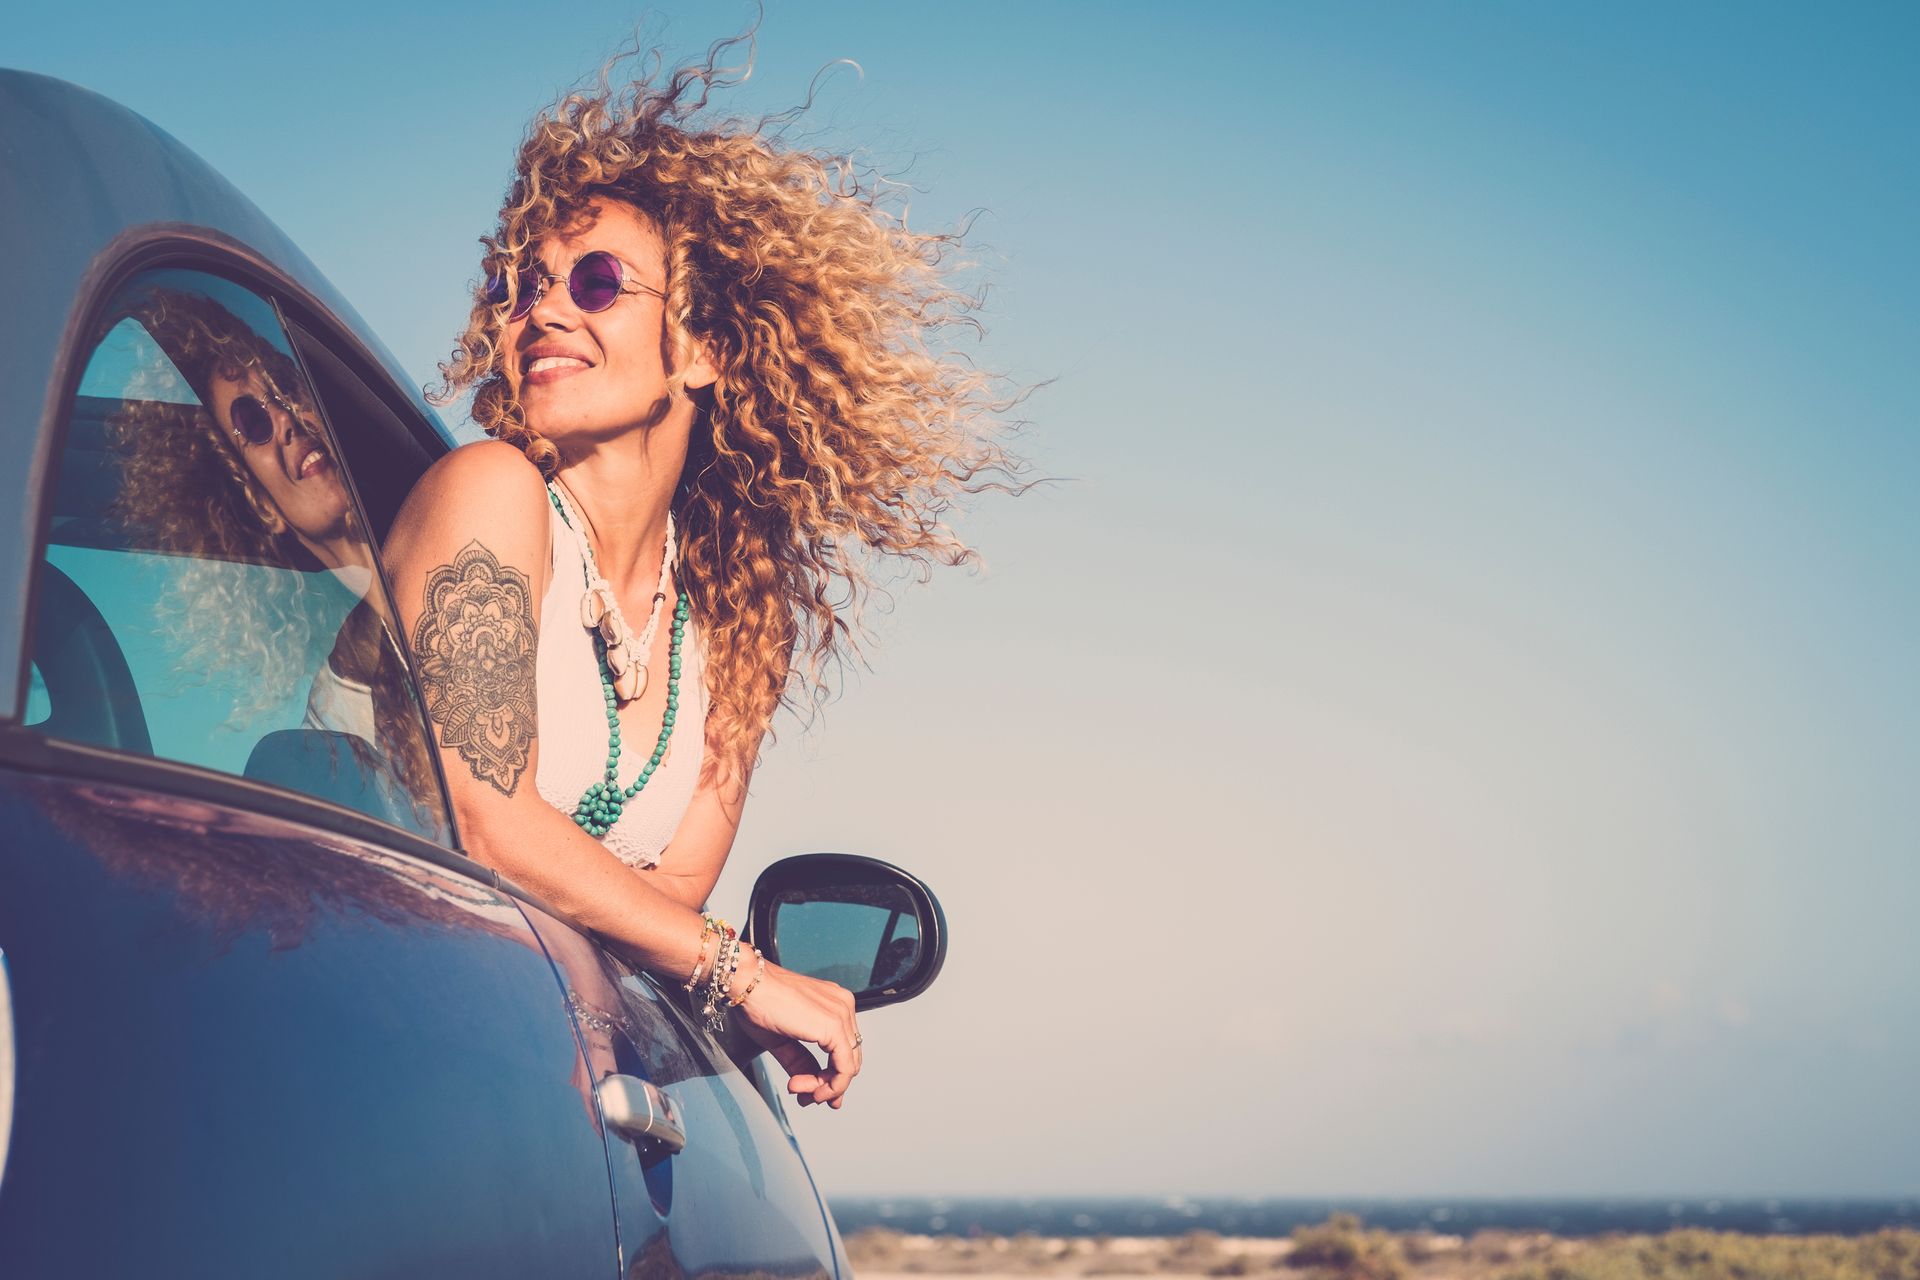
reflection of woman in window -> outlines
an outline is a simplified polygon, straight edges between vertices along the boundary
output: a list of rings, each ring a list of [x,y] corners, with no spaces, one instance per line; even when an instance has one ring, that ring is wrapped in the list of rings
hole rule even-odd
[[[342,477],[319,432],[294,360],[217,302],[197,292],[157,287],[124,312],[145,330],[169,364],[136,372],[109,427],[126,459],[116,511],[145,547],[181,556],[163,605],[189,671],[241,670],[254,700],[233,710],[238,722],[284,701],[307,683],[307,725],[341,732],[416,771],[427,767],[411,724],[405,671],[379,610],[371,546],[357,525]],[[182,378],[199,404],[179,404]],[[286,570],[267,574],[247,565]]]
[[[919,568],[969,556],[941,521],[954,496],[1008,474],[986,426],[995,409],[988,379],[961,360],[929,353],[937,327],[966,317],[967,301],[943,286],[939,268],[951,238],[909,233],[837,159],[787,149],[752,128],[695,120],[721,76],[711,60],[657,84],[568,98],[533,123],[484,265],[489,277],[446,372],[451,390],[474,389],[474,416],[496,440],[459,449],[430,470],[397,520],[387,554],[467,848],[673,980],[717,986],[791,1075],[790,1090],[836,1107],[861,1059],[851,997],[844,989],[771,966],[704,925],[700,912],[735,838],[751,770],[776,708],[798,691],[804,703],[822,693],[822,668],[846,658],[873,557],[897,557]],[[824,1071],[800,1042],[828,1051]]]

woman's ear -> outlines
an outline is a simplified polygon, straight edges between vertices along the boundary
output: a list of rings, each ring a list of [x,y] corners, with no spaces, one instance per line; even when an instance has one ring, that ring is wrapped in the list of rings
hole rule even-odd
[[[698,390],[710,387],[719,379],[719,366],[706,342],[689,337],[685,341],[682,351],[684,374],[681,385],[688,391]]]

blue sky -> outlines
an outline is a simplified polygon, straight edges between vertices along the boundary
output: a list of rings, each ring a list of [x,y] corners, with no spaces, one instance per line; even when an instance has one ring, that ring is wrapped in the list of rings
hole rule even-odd
[[[1849,1194],[1920,1191],[1920,1009],[1913,904],[1920,899],[1920,678],[1917,674],[1920,284],[1920,18],[1910,6],[1103,5],[1095,22],[1067,5],[771,4],[742,113],[787,108],[838,57],[797,137],[861,154],[914,185],[913,221],[941,228],[976,210],[976,277],[993,283],[982,361],[1037,383],[1026,449],[1059,484],[982,506],[964,523],[988,568],[902,592],[863,671],[810,733],[787,725],[765,763],[719,903],[739,909],[756,869],[783,853],[837,847],[895,859],[934,884],[955,928],[948,970],[922,1001],[868,1016],[869,1067],[843,1113],[797,1117],[815,1169],[832,1192]],[[597,1],[557,11],[503,6],[43,6],[10,19],[0,61],[86,83],[142,112],[209,158],[300,243],[423,383],[450,343],[519,131],[530,113],[624,39],[640,11]],[[656,8],[667,46],[690,53],[741,24],[740,5]]]

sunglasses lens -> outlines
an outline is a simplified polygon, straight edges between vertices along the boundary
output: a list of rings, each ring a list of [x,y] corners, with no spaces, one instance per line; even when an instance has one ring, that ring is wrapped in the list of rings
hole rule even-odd
[[[620,262],[608,253],[597,251],[585,255],[577,262],[569,276],[568,287],[576,305],[584,312],[600,312],[610,307],[619,295],[623,278]]]
[[[489,305],[498,306],[508,302],[508,283],[504,270],[495,270],[488,275],[485,291],[485,298]]]
[[[510,321],[517,321],[523,318],[537,302],[539,294],[540,277],[535,271],[523,269],[517,273],[517,290],[513,299],[513,307],[508,317]],[[508,281],[505,271],[496,270],[488,276],[484,297],[490,305],[499,306],[508,302]]]
[[[532,269],[523,269],[518,273],[517,292],[514,306],[508,319],[517,321],[525,317],[537,303],[542,293],[542,276]]]
[[[268,442],[275,433],[273,420],[265,405],[258,399],[252,396],[242,396],[232,402],[229,412],[234,429],[247,444],[256,446]]]

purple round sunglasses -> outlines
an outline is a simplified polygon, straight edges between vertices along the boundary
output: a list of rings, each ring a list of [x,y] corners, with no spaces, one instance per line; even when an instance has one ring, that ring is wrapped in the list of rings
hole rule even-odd
[[[582,312],[596,313],[607,310],[623,292],[645,292],[664,299],[665,293],[650,286],[626,280],[623,264],[608,251],[592,251],[580,257],[564,279],[573,302]],[[529,265],[518,270],[509,321],[517,321],[525,317],[539,301],[551,281],[563,278]],[[508,279],[505,271],[495,271],[488,278],[485,297],[494,307],[506,304],[509,298]]]

